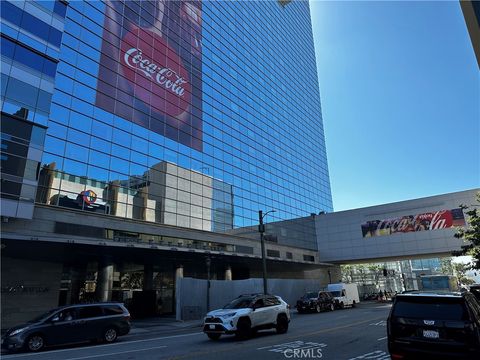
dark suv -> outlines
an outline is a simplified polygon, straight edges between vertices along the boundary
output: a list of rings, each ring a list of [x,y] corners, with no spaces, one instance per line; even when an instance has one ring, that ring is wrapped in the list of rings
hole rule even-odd
[[[475,284],[470,286],[470,292],[472,292],[480,304],[480,284]]]
[[[31,351],[38,351],[47,346],[98,340],[106,342],[114,342],[118,336],[127,334],[130,330],[130,315],[127,309],[121,303],[94,303],[90,304],[72,305],[54,309],[22,325],[9,329],[2,338],[2,348],[9,350],[25,349]]]
[[[330,292],[324,291],[317,292],[309,292],[304,295],[301,299],[297,301],[296,308],[299,313],[310,311],[314,311],[318,313],[325,310],[333,311],[335,308],[335,300]]]
[[[473,295],[468,292],[461,293],[453,292],[412,292],[396,295],[387,323],[388,347],[392,359],[414,359],[431,357],[437,359],[477,359],[480,352],[480,306]]]

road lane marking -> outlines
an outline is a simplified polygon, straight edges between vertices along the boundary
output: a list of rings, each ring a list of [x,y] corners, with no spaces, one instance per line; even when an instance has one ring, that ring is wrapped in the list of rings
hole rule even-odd
[[[351,360],[365,360],[369,359],[380,360],[390,360],[390,355],[384,351],[378,350],[376,351],[375,351],[365,354],[352,358],[348,359]]]
[[[278,346],[282,345],[287,346],[292,345],[298,343],[298,341],[294,341],[292,342],[284,343],[276,345],[271,345],[263,347],[257,348],[257,350],[261,350],[265,349],[270,348],[273,346]]]
[[[381,341],[382,340],[387,339],[387,336],[377,339],[377,341]]]
[[[256,350],[266,350],[272,352],[284,354],[285,357],[299,357],[297,356],[306,357],[314,357],[319,358],[323,356],[322,352],[324,348],[328,346],[325,343],[309,342],[300,341],[300,340],[298,341],[290,342],[259,348]]]
[[[383,321],[379,321],[374,323],[368,324],[371,326],[386,326],[386,320],[381,320]]]
[[[68,351],[78,351],[90,349],[95,349],[112,346],[116,346],[128,344],[144,342],[175,338],[180,337],[204,335],[202,331],[197,333],[192,333],[162,337],[147,339],[127,341],[121,342],[117,342],[109,344],[98,345],[88,346],[82,346],[75,348],[62,349],[56,350],[52,350],[39,353],[16,354],[8,355],[2,355],[1,357],[4,359],[9,359],[25,357],[45,354],[65,352]]]
[[[259,350],[263,350],[270,349],[267,351],[278,352],[284,352],[284,350],[289,349],[299,349],[318,348],[318,347],[322,348],[327,346],[327,344],[322,343],[310,342],[306,342],[298,340],[299,341],[294,341],[292,342],[273,345],[259,348],[256,349]]]
[[[156,346],[158,347],[145,348],[133,350],[130,350],[118,352],[103,354],[85,356],[81,357],[72,358],[64,359],[67,360],[78,360],[95,358],[109,356],[123,354],[135,352],[139,352],[151,350],[156,349],[164,348],[167,346]]]

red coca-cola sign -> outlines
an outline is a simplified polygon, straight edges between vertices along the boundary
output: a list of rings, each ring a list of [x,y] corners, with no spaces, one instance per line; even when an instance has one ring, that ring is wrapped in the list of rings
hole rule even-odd
[[[179,1],[159,1],[137,2],[144,16],[138,18],[123,1],[106,1],[106,12],[96,101],[96,105],[112,113],[197,150],[202,150],[201,37],[201,2],[197,0]]]
[[[166,42],[163,38],[147,30],[136,28],[123,37],[121,45],[121,60],[123,72],[134,88],[135,96],[158,111],[165,111],[167,115],[174,117],[178,116],[186,111],[191,101],[191,87],[188,74],[181,59]],[[139,39],[149,39],[150,43],[143,42],[142,46],[137,44]]]
[[[463,211],[460,207],[455,209],[447,210],[442,210],[414,215],[408,215],[392,219],[384,220],[371,220],[361,225],[363,237],[370,237],[388,235],[399,233],[415,232],[419,231],[445,229],[457,226],[465,226],[465,220]]]

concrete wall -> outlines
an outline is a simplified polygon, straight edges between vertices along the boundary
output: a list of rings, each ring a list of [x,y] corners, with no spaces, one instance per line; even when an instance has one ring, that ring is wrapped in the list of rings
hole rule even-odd
[[[58,306],[59,290],[62,272],[62,264],[49,262],[24,260],[6,257],[2,256],[1,271],[1,287],[2,291],[1,298],[1,328],[4,329],[23,323],[33,318],[38,315]]]
[[[204,316],[207,311],[207,280],[188,278],[179,278],[176,284],[176,298],[177,320],[187,320],[198,319]],[[230,281],[210,280],[210,303],[209,310],[219,309],[232,300],[242,294],[259,293],[263,293],[263,279],[257,278],[251,279]],[[319,279],[268,279],[268,293],[281,296],[281,298],[293,307],[298,299],[307,291],[314,290],[319,290],[326,287],[326,283],[321,283]]]
[[[450,254],[452,250],[460,249],[462,241],[454,237],[455,228],[429,230],[370,237],[363,237],[361,225],[368,221],[390,219],[405,216],[458,208],[461,204],[470,205],[476,203],[475,194],[479,189],[465,191],[436,196],[358,209],[325,214],[316,216],[316,221],[319,256],[319,260],[323,262],[356,262],[389,259],[396,259],[416,257],[426,257],[446,254]]]

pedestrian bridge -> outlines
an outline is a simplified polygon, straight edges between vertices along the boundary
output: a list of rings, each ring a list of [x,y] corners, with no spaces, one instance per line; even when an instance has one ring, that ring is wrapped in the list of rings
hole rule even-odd
[[[322,214],[314,216],[320,262],[343,264],[348,263],[391,261],[406,259],[448,256],[455,250],[459,250],[463,243],[461,239],[454,238],[456,227],[465,225],[465,216],[459,205],[471,205],[476,204],[475,195],[480,189],[473,189],[464,191],[406,201],[351,210]]]

